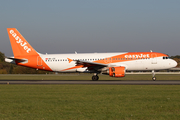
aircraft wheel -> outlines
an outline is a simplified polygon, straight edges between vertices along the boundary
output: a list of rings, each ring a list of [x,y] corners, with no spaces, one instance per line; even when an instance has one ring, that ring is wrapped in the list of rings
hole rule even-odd
[[[113,73],[113,77],[115,77],[115,73]]]
[[[91,79],[94,81],[96,81],[100,78],[96,75],[95,75],[91,77],[93,78]]]
[[[152,80],[155,81],[156,81],[156,77],[153,77]]]

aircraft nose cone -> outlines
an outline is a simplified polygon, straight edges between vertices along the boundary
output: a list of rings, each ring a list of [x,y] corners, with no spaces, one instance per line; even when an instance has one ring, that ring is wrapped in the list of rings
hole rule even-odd
[[[177,63],[174,59],[171,63],[172,67],[176,67],[177,65]]]

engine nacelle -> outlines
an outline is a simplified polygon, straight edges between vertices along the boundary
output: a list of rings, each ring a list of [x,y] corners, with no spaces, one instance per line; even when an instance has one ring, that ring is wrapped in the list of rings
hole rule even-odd
[[[109,67],[109,76],[114,77],[125,77],[125,73],[126,73],[125,67]]]

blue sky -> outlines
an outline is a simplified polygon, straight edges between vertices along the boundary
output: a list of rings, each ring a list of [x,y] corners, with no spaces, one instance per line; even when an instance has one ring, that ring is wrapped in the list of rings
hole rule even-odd
[[[92,52],[144,52],[152,50],[155,52],[159,52],[169,54],[170,56],[175,55],[180,55],[180,1],[178,0],[102,0],[33,0],[29,1],[19,0],[2,0],[0,6],[0,51],[4,53],[7,56],[13,56],[6,28],[10,28],[15,27],[38,52],[43,53],[74,53],[75,50],[79,53]]]

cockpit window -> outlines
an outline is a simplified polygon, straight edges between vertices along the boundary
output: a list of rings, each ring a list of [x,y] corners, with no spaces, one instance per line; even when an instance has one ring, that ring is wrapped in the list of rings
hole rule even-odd
[[[163,57],[163,59],[171,59],[168,57]]]

